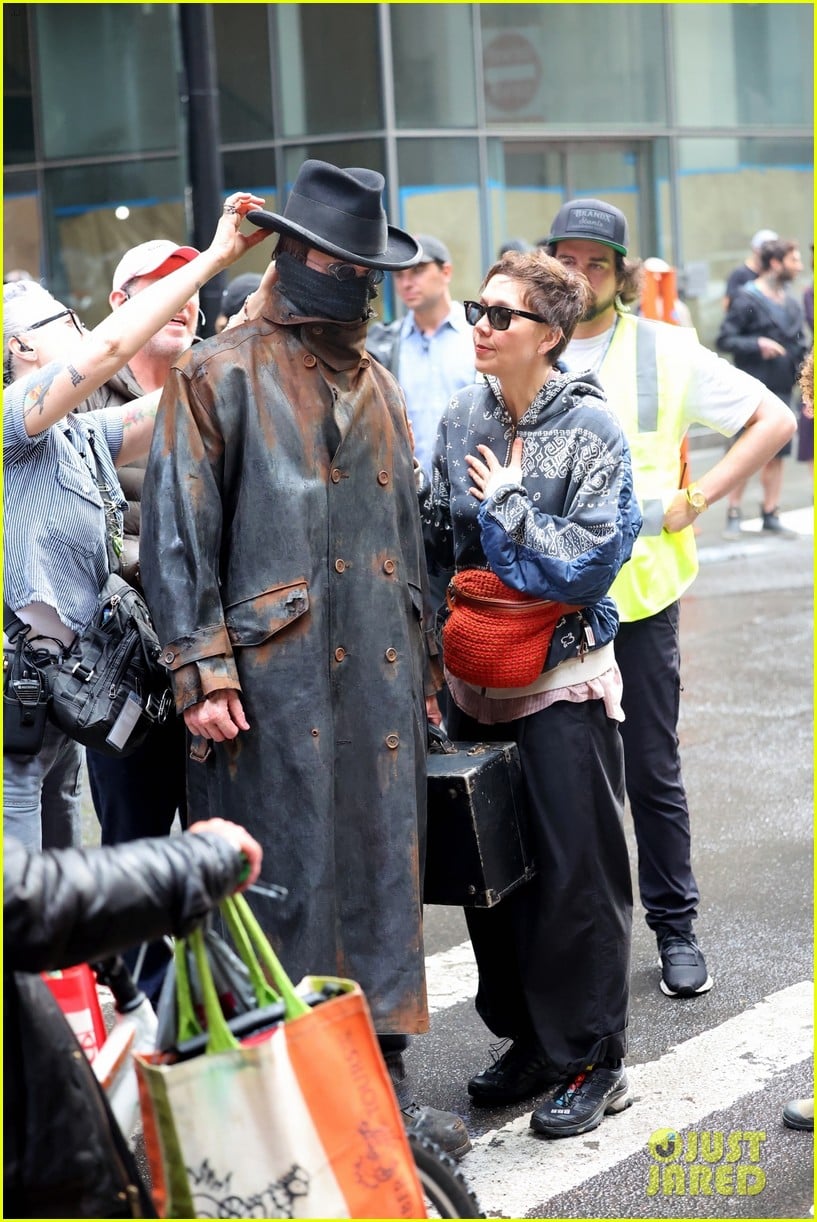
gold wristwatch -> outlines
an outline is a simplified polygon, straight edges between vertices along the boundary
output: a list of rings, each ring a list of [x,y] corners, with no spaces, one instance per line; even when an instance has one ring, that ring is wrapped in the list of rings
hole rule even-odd
[[[705,495],[698,484],[694,482],[687,486],[684,490],[687,501],[694,511],[696,515],[699,515],[708,508],[708,503]]]

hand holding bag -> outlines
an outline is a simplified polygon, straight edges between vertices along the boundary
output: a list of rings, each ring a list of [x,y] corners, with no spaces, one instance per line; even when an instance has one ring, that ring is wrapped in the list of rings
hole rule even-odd
[[[243,897],[235,895],[221,906],[238,951],[260,986],[259,1015],[268,1012],[271,986],[279,1000],[281,1019],[238,1041],[230,1028],[250,1016],[226,1022],[220,1009],[201,929],[188,938],[202,987],[207,1028],[207,1051],[186,1060],[171,1052],[137,1057],[145,1134],[157,1208],[166,1217],[423,1218],[426,1211],[400,1114],[361,990],[352,981],[309,977],[294,989]],[[316,993],[329,997],[312,1007],[303,998]],[[190,1016],[182,983],[178,1006]],[[186,974],[183,958],[177,961],[177,981]]]
[[[551,600],[536,598],[507,586],[490,569],[465,569],[456,573],[449,583],[446,599],[450,613],[443,626],[442,639],[445,666],[452,674],[478,687],[495,688],[523,688],[534,682],[542,672],[556,626],[561,617],[576,608]]]

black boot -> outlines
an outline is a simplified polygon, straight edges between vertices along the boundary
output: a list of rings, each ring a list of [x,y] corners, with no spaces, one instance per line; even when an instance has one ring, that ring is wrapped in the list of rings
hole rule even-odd
[[[429,1139],[451,1157],[459,1159],[471,1149],[471,1142],[463,1120],[455,1114],[417,1103],[412,1097],[412,1092],[409,1084],[402,1052],[392,1052],[385,1055],[385,1060],[407,1131]]]

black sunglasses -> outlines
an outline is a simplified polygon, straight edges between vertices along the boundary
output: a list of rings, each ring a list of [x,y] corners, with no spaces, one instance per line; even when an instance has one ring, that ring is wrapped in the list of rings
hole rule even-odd
[[[468,323],[474,327],[486,314],[490,325],[494,330],[503,331],[508,329],[514,315],[541,323],[548,324],[548,320],[529,312],[498,305],[487,306],[475,301],[463,301],[465,316]]]
[[[86,330],[73,309],[67,308],[45,319],[28,326],[24,331],[33,331],[59,319],[68,316],[70,317],[77,331],[81,334]]]

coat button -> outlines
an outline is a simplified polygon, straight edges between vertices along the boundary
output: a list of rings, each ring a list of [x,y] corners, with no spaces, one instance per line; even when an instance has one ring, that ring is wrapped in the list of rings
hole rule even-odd
[[[338,483],[342,477],[340,472],[337,468],[333,468],[330,477],[333,483]]]
[[[341,573],[345,571],[346,567],[346,563],[343,559],[339,558],[334,562],[334,567],[336,572]]]
[[[385,657],[387,661],[392,662],[396,661],[397,657],[397,652],[394,648],[390,647],[385,652]]]
[[[399,736],[395,734],[389,734],[385,740],[386,745],[391,749],[396,749],[399,744]]]
[[[388,472],[382,469],[377,476],[377,482],[382,486],[388,485],[390,477]]]
[[[346,650],[342,647],[338,647],[334,652],[334,657],[337,662],[343,661],[346,655]]]
[[[303,358],[303,363],[306,367],[310,368],[314,367],[317,363],[317,359],[312,353],[306,353]]]
[[[365,357],[360,360],[360,367],[365,369],[369,367],[371,362],[369,358]]]
[[[310,732],[313,738],[318,738],[320,734],[318,727],[313,727]]]
[[[390,575],[394,573],[395,569],[395,563],[392,559],[387,559],[383,564],[383,570],[386,574]]]
[[[168,649],[163,653],[161,660],[165,665],[170,665],[174,660],[176,655],[173,651]]]
[[[312,327],[312,333],[316,335],[323,335],[323,328],[319,326]]]

